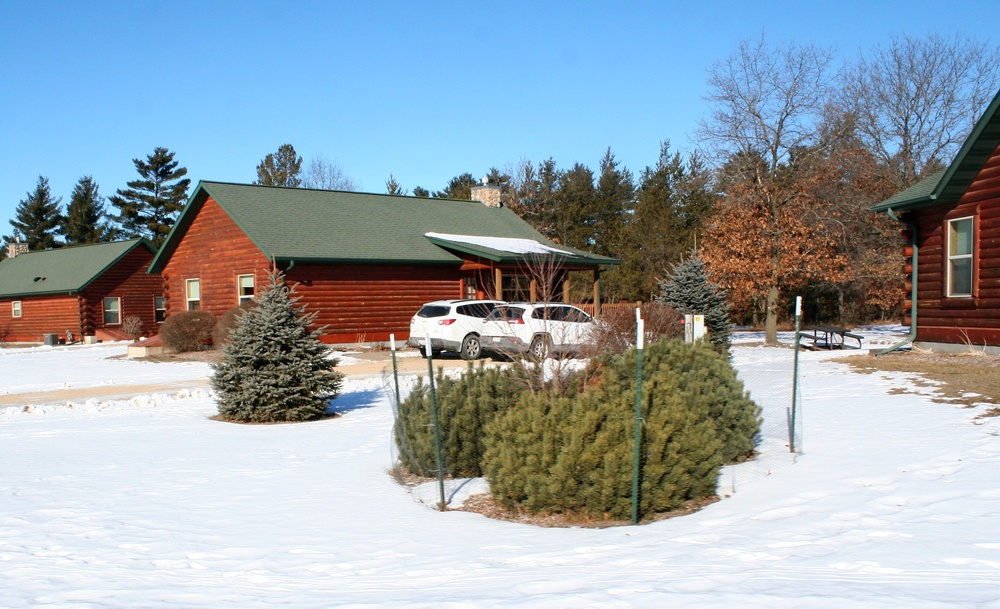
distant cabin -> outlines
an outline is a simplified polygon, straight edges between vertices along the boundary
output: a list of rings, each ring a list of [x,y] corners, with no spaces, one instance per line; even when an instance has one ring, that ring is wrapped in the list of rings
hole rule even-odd
[[[160,276],[147,274],[147,270],[154,257],[155,249],[147,240],[135,239],[119,242],[72,246],[27,253],[22,244],[10,244],[8,258],[0,262],[0,339],[9,342],[44,342],[47,337],[76,341],[89,336],[101,340],[113,340],[129,338],[121,329],[124,321],[131,316],[139,317],[145,335],[156,334],[165,311]]]
[[[874,206],[874,211],[887,213],[903,222],[907,243],[904,257],[909,271],[905,309],[911,314],[907,321],[915,330],[915,341],[920,346],[945,351],[966,350],[969,346],[1000,354],[1000,146],[1000,96],[998,92],[948,168]],[[915,320],[912,314],[914,301],[909,296],[916,289]]]
[[[589,271],[596,302],[600,271],[620,261],[552,243],[500,203],[499,187],[484,184],[473,189],[473,201],[224,183],[200,181],[149,270],[162,276],[167,316],[186,310],[206,310],[219,315],[253,298],[264,285],[272,263],[283,272],[309,313],[316,313],[315,325],[325,327],[322,339],[329,343],[384,342],[393,333],[399,341],[408,337],[409,321],[423,303],[440,299],[474,298],[537,299],[542,293],[569,300],[569,271]]]

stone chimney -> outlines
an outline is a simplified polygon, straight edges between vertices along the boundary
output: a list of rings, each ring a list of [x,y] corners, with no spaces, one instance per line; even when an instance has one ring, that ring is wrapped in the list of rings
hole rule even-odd
[[[482,203],[488,207],[495,208],[499,208],[502,206],[501,201],[501,188],[497,185],[489,184],[488,176],[482,177],[482,185],[476,186],[471,188],[471,199]]]
[[[13,258],[20,254],[29,252],[29,248],[27,243],[21,243],[19,240],[12,243],[7,244],[7,258]]]

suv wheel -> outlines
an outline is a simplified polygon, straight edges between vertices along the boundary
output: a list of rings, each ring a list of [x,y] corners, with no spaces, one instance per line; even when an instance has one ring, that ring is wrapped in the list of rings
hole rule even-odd
[[[542,361],[548,357],[550,351],[550,347],[548,338],[544,336],[535,336],[530,344],[528,354],[533,361]]]
[[[464,338],[461,346],[460,353],[461,358],[465,360],[475,360],[480,358],[482,350],[479,336],[471,334]]]

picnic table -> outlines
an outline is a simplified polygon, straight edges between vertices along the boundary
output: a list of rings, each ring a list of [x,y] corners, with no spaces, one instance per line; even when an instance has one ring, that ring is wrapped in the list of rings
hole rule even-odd
[[[828,350],[850,348],[861,349],[863,336],[851,332],[845,328],[834,326],[816,325],[799,332],[796,340],[804,347],[808,349],[824,349]],[[849,344],[845,340],[857,341],[857,345]]]

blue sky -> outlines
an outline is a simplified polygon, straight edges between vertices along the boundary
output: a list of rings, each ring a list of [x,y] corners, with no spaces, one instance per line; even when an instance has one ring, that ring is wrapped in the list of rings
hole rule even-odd
[[[382,192],[390,172],[406,188],[442,189],[451,177],[468,171],[477,176],[523,159],[536,162],[552,156],[562,168],[580,162],[596,168],[607,147],[636,175],[655,162],[663,139],[684,152],[693,149],[697,122],[708,114],[703,99],[709,66],[731,54],[740,40],[765,34],[770,42],[813,43],[834,48],[845,61],[900,34],[962,34],[998,43],[1000,21],[993,2],[804,2],[253,2],[116,2],[0,0],[0,234],[10,234],[16,206],[44,175],[65,205],[78,178],[92,174],[106,197],[137,177],[132,159],[147,157],[157,145],[171,149],[193,179],[251,183],[261,158],[288,142],[307,160],[319,154],[336,163],[365,191]]]

